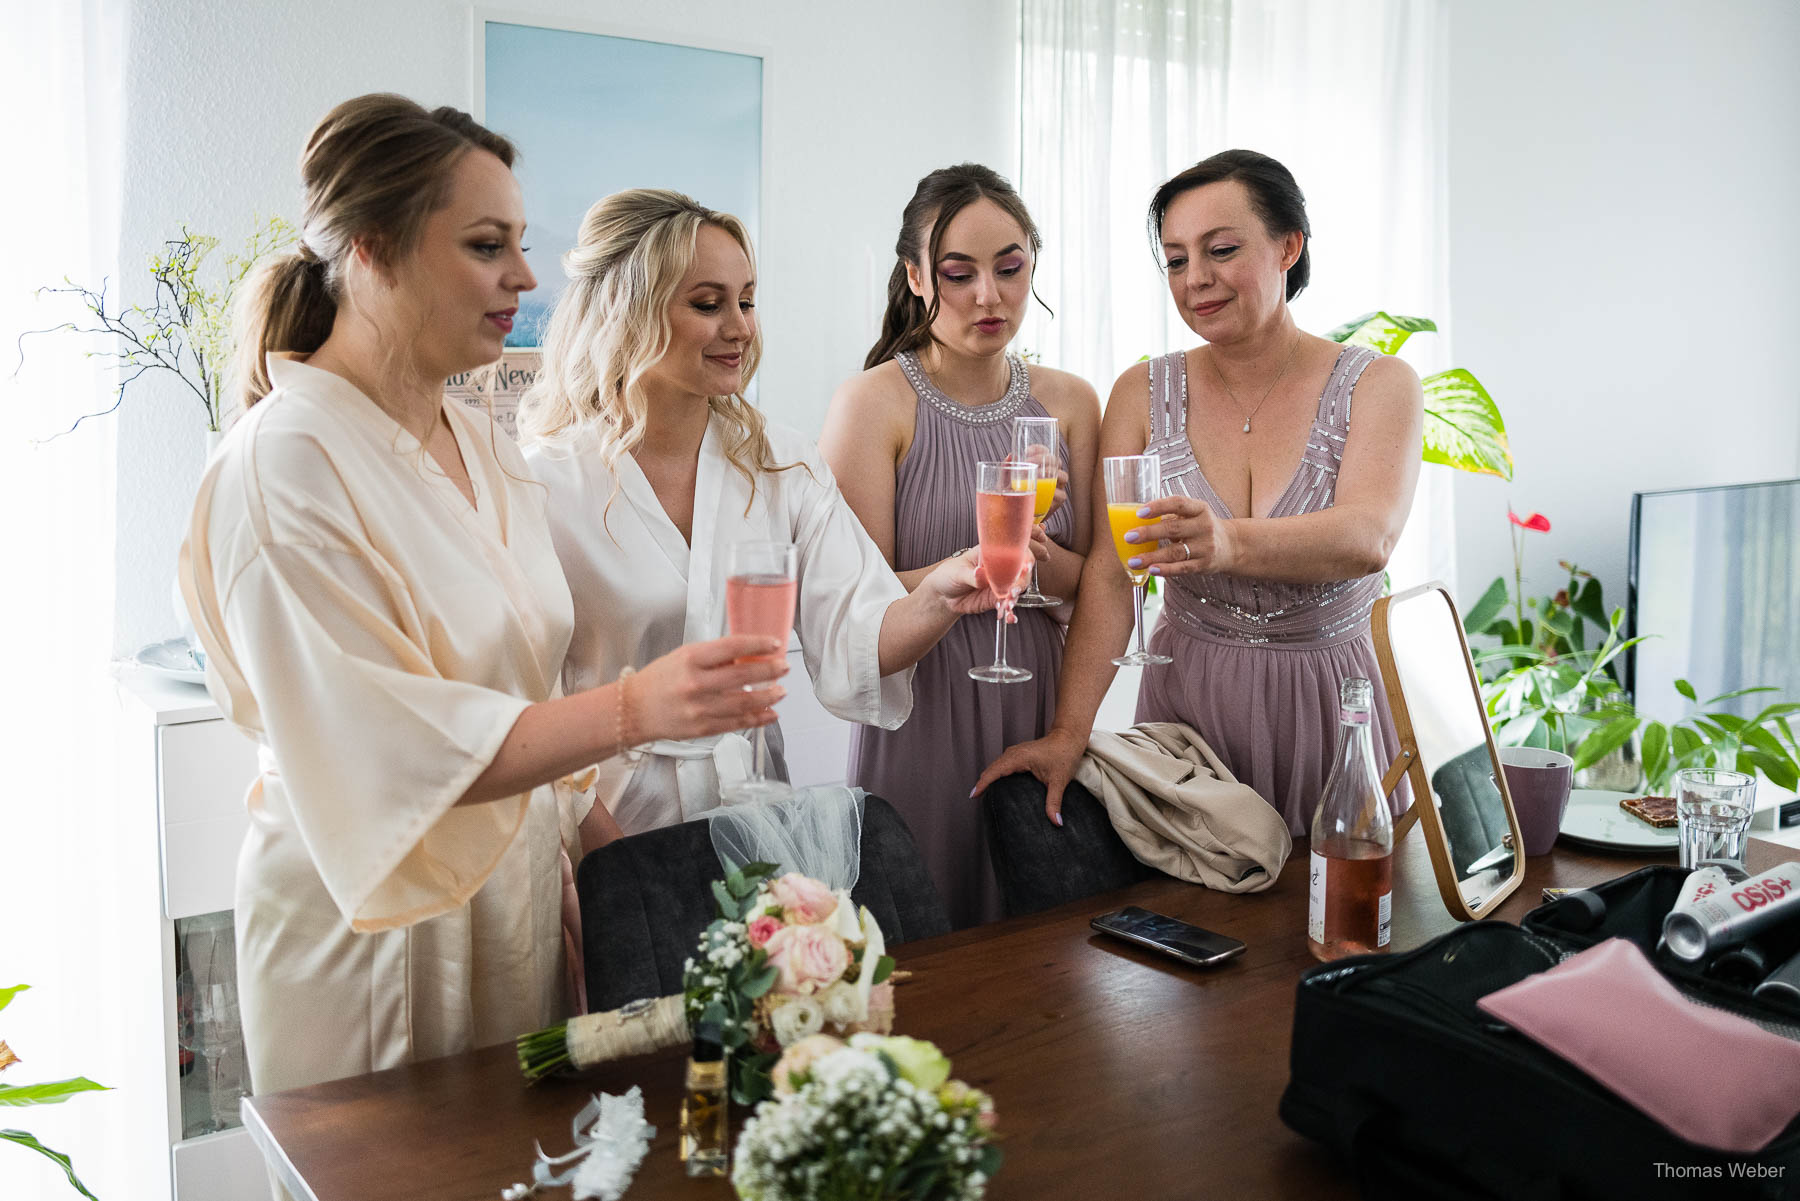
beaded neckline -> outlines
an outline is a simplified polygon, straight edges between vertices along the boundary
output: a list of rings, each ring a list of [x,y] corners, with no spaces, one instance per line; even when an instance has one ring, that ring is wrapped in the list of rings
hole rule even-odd
[[[1010,376],[1008,388],[1001,398],[987,405],[973,406],[960,404],[939,390],[931,381],[919,363],[915,352],[905,351],[897,354],[895,358],[915,392],[933,408],[949,417],[974,425],[986,425],[1012,419],[1030,396],[1029,375],[1022,358],[1010,353],[1006,354]]]

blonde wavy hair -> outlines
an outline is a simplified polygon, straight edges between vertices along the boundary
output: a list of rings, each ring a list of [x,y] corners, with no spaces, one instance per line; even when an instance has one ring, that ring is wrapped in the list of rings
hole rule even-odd
[[[521,401],[518,424],[526,442],[564,443],[591,430],[597,434],[601,456],[610,468],[644,441],[649,401],[641,382],[668,350],[672,332],[667,312],[676,290],[693,261],[699,229],[710,224],[732,235],[749,259],[754,279],[755,254],[746,230],[737,217],[707,209],[681,193],[662,189],[633,189],[609,195],[592,206],[583,218],[577,243],[562,259],[570,282],[549,319],[538,377]],[[753,496],[758,471],[786,471],[797,464],[774,464],[763,414],[745,398],[740,391],[708,398],[709,407],[732,427],[723,447],[728,460],[750,483]],[[747,385],[761,360],[760,327],[743,352],[742,382]]]

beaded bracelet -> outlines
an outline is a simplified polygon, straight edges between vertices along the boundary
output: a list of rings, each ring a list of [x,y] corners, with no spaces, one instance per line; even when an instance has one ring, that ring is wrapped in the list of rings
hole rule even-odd
[[[615,733],[616,753],[622,753],[634,744],[632,737],[635,731],[630,710],[629,680],[637,670],[629,665],[622,669],[617,682],[617,706],[615,712]]]

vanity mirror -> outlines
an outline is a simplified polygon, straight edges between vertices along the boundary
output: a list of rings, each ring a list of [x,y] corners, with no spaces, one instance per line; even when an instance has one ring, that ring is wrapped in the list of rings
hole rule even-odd
[[[1459,615],[1444,585],[1434,582],[1377,600],[1372,611],[1371,629],[1402,752],[1384,783],[1396,783],[1403,764],[1415,801],[1395,832],[1397,841],[1412,820],[1420,821],[1442,897],[1451,914],[1465,921],[1486,916],[1517,887],[1524,874],[1522,840]]]

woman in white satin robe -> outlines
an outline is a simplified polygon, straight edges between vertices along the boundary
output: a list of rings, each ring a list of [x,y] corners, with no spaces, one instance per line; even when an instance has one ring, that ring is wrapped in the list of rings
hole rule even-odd
[[[561,678],[567,689],[594,687],[685,642],[721,633],[728,548],[742,541],[793,542],[799,551],[796,628],[809,675],[823,707],[842,718],[892,728],[911,713],[911,666],[965,613],[992,610],[997,598],[980,577],[975,551],[948,560],[917,590],[908,594],[844,501],[815,445],[795,432],[769,426],[743,396],[760,354],[752,248],[740,222],[671,191],[633,190],[605,198],[590,209],[564,267],[572,280],[548,323],[539,378],[521,406],[521,426],[532,470],[548,489],[550,524],[575,603],[575,631]],[[746,772],[749,741],[732,736],[648,743],[602,766],[596,797],[628,834],[686,820],[720,804],[721,787]],[[783,774],[778,727],[769,728],[775,774]]]
[[[546,499],[517,450],[485,416],[444,400],[445,378],[498,358],[518,294],[536,285],[519,246],[524,214],[506,142],[454,109],[428,111],[398,96],[365,96],[341,104],[315,129],[301,164],[307,192],[301,249],[261,267],[243,299],[244,414],[222,443],[200,485],[179,571],[185,600],[207,655],[208,688],[227,718],[259,740],[261,771],[247,799],[253,821],[239,858],[236,897],[239,997],[253,1088],[269,1093],[506,1040],[564,1017],[562,856],[578,848],[568,777],[643,735],[683,739],[773,721],[770,693],[746,693],[782,669],[748,657],[774,651],[776,639],[721,639],[648,664],[630,683],[563,696],[557,682],[574,617],[545,517]],[[617,835],[603,812],[582,832]]]

